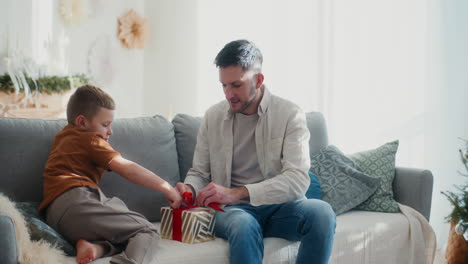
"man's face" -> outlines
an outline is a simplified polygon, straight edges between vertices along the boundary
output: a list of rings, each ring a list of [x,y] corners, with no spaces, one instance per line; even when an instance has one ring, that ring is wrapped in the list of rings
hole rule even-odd
[[[224,92],[226,99],[229,103],[232,112],[237,113],[252,114],[257,112],[257,102],[260,98],[257,96],[256,81],[256,74],[252,71],[244,71],[241,66],[229,66],[219,69],[219,76]]]
[[[114,111],[106,108],[100,107],[98,111],[91,121],[90,121],[86,119],[85,121],[84,130],[90,132],[97,132],[100,137],[107,141],[112,134],[112,130],[111,125],[113,121],[114,117]]]

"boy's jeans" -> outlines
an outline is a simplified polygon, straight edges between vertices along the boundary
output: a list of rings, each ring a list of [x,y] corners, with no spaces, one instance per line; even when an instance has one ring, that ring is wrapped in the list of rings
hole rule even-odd
[[[297,200],[281,204],[254,206],[247,204],[240,204],[224,207],[225,212],[217,212],[215,229],[216,235],[229,241],[230,247],[230,264],[237,264],[262,263],[264,246],[263,237],[277,237],[292,241],[301,241],[297,259],[297,264],[309,263],[324,264],[328,262],[332,249],[336,223],[336,216],[329,204],[320,200],[310,199],[308,200]]]

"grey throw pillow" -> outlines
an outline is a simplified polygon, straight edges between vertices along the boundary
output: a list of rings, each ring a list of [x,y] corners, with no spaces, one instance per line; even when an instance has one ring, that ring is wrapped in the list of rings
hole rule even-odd
[[[172,123],[174,127],[176,142],[177,152],[179,164],[180,177],[182,182],[183,182],[185,178],[188,171],[192,166],[193,159],[195,147],[196,145],[198,132],[202,118],[200,117],[194,117],[189,115],[183,114],[178,114],[173,118]]]
[[[156,116],[152,117],[142,117],[115,119],[113,123],[113,134],[110,138],[110,143],[115,150],[121,153],[123,157],[136,163],[153,172],[165,180],[173,186],[180,181],[179,170],[177,159],[176,141],[174,137],[174,127],[167,119],[161,116]],[[163,193],[155,191],[133,183],[113,172],[109,170],[102,178],[99,184],[107,198],[115,196],[121,199],[128,207],[132,211],[140,213],[150,221],[155,222],[160,220],[160,210],[154,209],[169,205]]]
[[[55,245],[65,253],[70,256],[75,256],[76,252],[75,247],[70,244],[65,238],[49,226],[46,224],[42,217],[38,214],[37,208],[39,204],[37,203],[20,202],[16,204],[17,209],[21,212],[25,219],[30,233],[31,239],[35,241],[43,240],[48,242],[53,245]]]
[[[311,158],[311,171],[319,178],[322,194],[322,199],[330,204],[337,215],[338,215],[354,208],[370,197],[370,195],[375,192],[379,184],[380,179],[371,177],[362,172],[356,164],[342,153],[337,147],[330,145],[320,151]]]
[[[355,209],[370,211],[395,213],[400,212],[397,202],[394,199],[392,186],[395,173],[395,158],[399,143],[399,141],[397,140],[385,144],[375,149],[360,152],[349,155],[349,156],[367,175],[380,180],[380,185],[374,194],[368,199]]]

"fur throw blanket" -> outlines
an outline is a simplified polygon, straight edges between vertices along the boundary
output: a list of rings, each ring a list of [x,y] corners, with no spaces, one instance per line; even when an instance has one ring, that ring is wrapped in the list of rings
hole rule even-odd
[[[17,249],[18,255],[18,262],[22,264],[55,264],[64,263],[67,261],[64,253],[55,246],[43,240],[37,241],[32,241],[27,226],[26,222],[22,214],[17,209],[14,202],[10,201],[7,197],[0,193],[0,212],[5,215],[9,216],[13,222],[16,234]]]

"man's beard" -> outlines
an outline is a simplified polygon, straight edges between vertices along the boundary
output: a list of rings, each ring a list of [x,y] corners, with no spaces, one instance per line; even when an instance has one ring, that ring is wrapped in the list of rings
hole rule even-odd
[[[251,91],[249,100],[247,102],[243,102],[241,107],[240,110],[236,111],[233,110],[231,105],[231,111],[232,109],[234,113],[241,113],[245,111],[255,100],[257,95],[257,90],[253,84],[251,87],[252,88]]]

